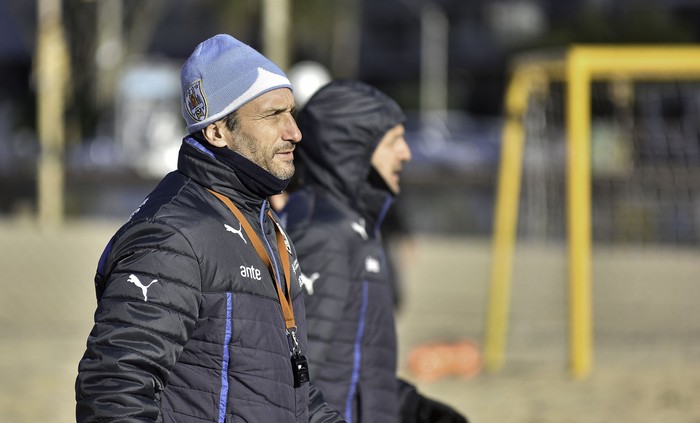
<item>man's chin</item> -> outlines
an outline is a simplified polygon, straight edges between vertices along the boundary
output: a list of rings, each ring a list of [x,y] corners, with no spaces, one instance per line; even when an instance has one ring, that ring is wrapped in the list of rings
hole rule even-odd
[[[279,166],[272,172],[271,173],[277,178],[283,180],[289,179],[293,176],[295,172],[295,168],[293,164],[291,164],[287,166]]]

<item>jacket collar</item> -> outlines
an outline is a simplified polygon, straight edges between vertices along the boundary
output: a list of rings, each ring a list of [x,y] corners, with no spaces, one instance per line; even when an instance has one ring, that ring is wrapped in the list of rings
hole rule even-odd
[[[235,170],[220,161],[216,157],[204,144],[192,137],[188,136],[184,138],[180,149],[178,161],[178,170],[204,187],[220,193],[232,199],[240,208],[253,212],[258,212],[266,199],[256,195],[245,188],[236,174]]]
[[[394,196],[386,189],[378,188],[371,184],[362,184],[358,193],[358,208],[361,215],[366,221],[367,231],[372,230],[375,235],[379,234],[380,226],[388,211],[389,207],[393,204]]]

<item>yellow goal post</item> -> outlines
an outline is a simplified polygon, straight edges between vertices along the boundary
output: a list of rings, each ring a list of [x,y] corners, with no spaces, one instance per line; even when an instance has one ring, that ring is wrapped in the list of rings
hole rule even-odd
[[[571,375],[578,380],[587,377],[593,367],[593,343],[591,287],[591,84],[599,80],[642,81],[700,79],[700,47],[689,45],[574,45],[557,55],[527,54],[514,59],[505,100],[505,113],[494,217],[491,270],[484,335],[484,357],[486,370],[494,373],[504,366],[510,307],[510,299],[513,259],[516,238],[525,134],[524,119],[529,99],[543,92],[551,81],[562,82],[565,90],[566,164],[566,230],[568,273],[569,323],[569,366]]]

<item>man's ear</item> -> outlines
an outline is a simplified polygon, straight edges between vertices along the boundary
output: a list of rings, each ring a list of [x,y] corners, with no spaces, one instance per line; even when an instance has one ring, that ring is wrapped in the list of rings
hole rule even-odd
[[[221,121],[218,121],[210,124],[201,131],[205,139],[212,145],[216,147],[225,147],[227,146],[222,129],[221,125],[225,125],[225,123]]]

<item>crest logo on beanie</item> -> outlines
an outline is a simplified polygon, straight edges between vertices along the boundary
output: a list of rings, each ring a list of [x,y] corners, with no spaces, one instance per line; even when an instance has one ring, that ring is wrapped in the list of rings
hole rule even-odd
[[[184,101],[186,105],[186,108],[190,116],[197,122],[202,122],[208,115],[207,104],[201,85],[201,80],[197,80],[192,83],[186,91]]]

